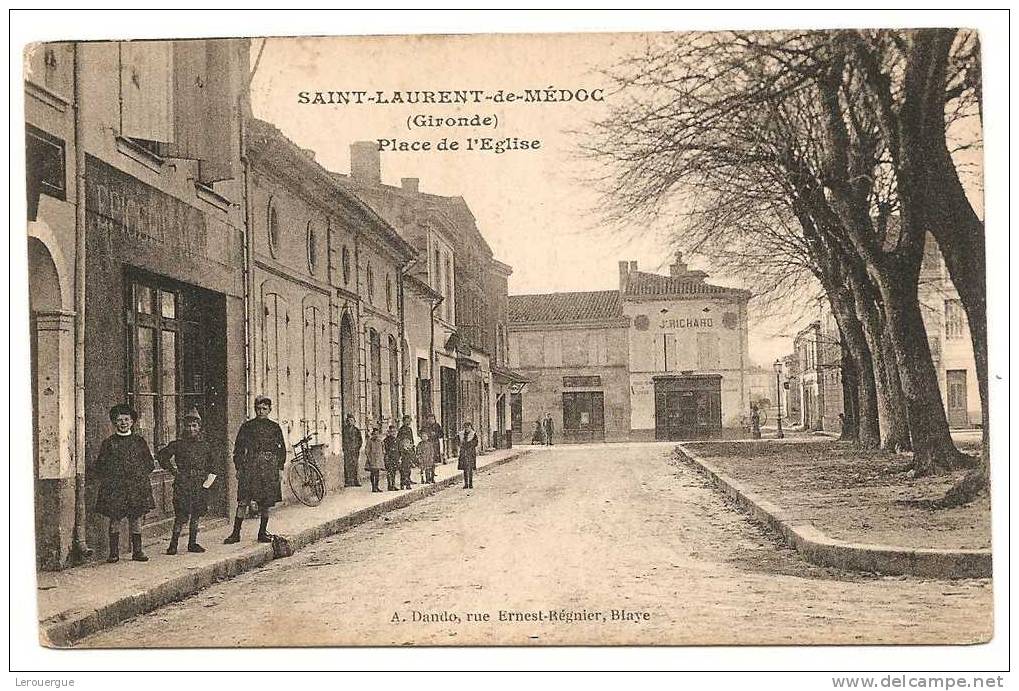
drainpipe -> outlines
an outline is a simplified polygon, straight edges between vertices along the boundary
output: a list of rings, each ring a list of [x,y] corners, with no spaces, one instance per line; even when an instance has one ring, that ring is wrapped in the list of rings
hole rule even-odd
[[[85,532],[86,520],[85,491],[85,382],[84,371],[85,349],[85,282],[86,214],[84,130],[81,113],[81,67],[80,44],[76,42],[73,46],[73,95],[76,216],[75,221],[74,293],[75,315],[74,367],[75,371],[75,505],[70,560],[74,563],[83,561],[91,556],[92,550],[87,544]]]

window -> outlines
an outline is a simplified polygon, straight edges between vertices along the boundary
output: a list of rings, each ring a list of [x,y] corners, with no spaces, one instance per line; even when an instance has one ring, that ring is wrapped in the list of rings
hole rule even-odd
[[[946,339],[958,339],[964,337],[966,328],[965,319],[965,315],[960,300],[951,299],[945,301],[945,335]]]
[[[389,274],[387,274],[386,281],[386,304],[389,311],[393,311],[393,293],[392,276]]]
[[[309,221],[307,225],[306,235],[307,249],[307,259],[310,274],[315,274],[318,262],[318,244],[317,231],[313,221]]]
[[[271,199],[268,206],[268,228],[267,226],[269,247],[272,255],[276,257],[280,242],[280,233],[278,213]]]
[[[343,281],[345,285],[349,285],[350,281],[351,265],[350,251],[347,246],[343,246],[341,255],[342,271]]]
[[[371,407],[374,424],[380,424],[382,419],[382,390],[381,367],[381,346],[379,333],[374,329],[369,329],[370,383]]]
[[[369,263],[366,270],[366,278],[368,299],[369,303],[374,303],[374,273],[371,264]]]
[[[708,333],[697,333],[697,355],[698,369],[703,370],[710,370],[719,368],[719,339],[717,335]]]
[[[66,198],[65,146],[63,141],[29,126],[26,129],[26,162],[29,217],[35,219],[40,193],[63,200]]]
[[[390,412],[391,418],[395,420],[398,417],[400,408],[399,391],[399,351],[396,340],[391,334],[388,339],[389,353],[389,371],[390,403]]]

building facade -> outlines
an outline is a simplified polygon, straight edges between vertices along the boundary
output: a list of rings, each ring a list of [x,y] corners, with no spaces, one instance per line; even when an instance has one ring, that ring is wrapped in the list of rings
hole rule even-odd
[[[29,56],[25,80],[29,203],[29,234],[35,399],[37,541],[40,567],[57,568],[85,555],[88,545],[105,546],[106,530],[92,510],[96,486],[90,470],[102,440],[112,432],[107,415],[111,406],[126,401],[139,411],[136,429],[155,450],[177,436],[179,416],[192,406],[201,410],[206,435],[220,459],[228,457],[230,433],[246,416],[244,260],[240,140],[246,104],[249,44],[241,40],[107,43],[41,44]],[[172,517],[170,475],[157,469],[150,478],[157,508],[146,517],[146,530],[156,529]],[[224,464],[210,498],[214,511],[225,511],[233,485],[231,464]]]
[[[678,254],[668,276],[639,271],[636,262],[619,262],[619,290],[510,297],[510,360],[530,380],[520,405],[523,426],[529,421],[528,414],[550,412],[567,440],[674,439],[716,436],[725,428],[738,428],[749,410],[747,311],[749,292],[708,284],[704,272],[689,269]]]

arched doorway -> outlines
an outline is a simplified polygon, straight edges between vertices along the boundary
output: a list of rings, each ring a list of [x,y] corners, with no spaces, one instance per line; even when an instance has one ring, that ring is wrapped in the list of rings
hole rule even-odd
[[[356,413],[356,348],[354,340],[354,329],[349,315],[345,312],[341,318],[340,331],[340,389],[342,410],[341,414],[344,419],[348,413]]]
[[[37,564],[43,568],[59,568],[67,557],[74,514],[73,500],[67,501],[67,490],[73,487],[75,474],[74,443],[73,344],[74,314],[65,310],[60,273],[48,246],[37,237],[29,236],[28,240],[32,406],[33,424],[33,453],[36,501]]]

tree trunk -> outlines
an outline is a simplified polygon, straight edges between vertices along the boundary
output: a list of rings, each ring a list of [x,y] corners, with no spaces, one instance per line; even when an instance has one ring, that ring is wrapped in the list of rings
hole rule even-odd
[[[857,439],[861,448],[870,449],[877,449],[881,442],[877,396],[874,378],[874,364],[871,350],[864,336],[863,330],[853,307],[853,296],[844,286],[838,287],[833,286],[829,296],[834,317],[840,330],[844,352],[848,348],[854,361],[857,378],[855,408],[857,412]]]
[[[843,338],[841,352],[843,403],[843,423],[839,441],[851,442],[855,444],[859,444],[859,375],[854,357]]]
[[[917,475],[929,475],[972,465],[973,459],[960,453],[956,448],[950,434],[927,336],[915,291],[904,285],[901,276],[880,274],[876,277],[885,309],[886,324],[897,361],[908,418],[913,451],[913,468]]]
[[[883,380],[885,388],[886,423],[887,431],[883,433],[885,442],[884,448],[895,452],[912,450],[912,446],[906,402],[903,392],[899,370],[890,332],[883,328],[878,335],[879,344],[882,352],[881,361],[883,369]]]

